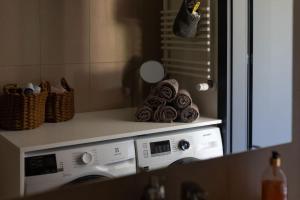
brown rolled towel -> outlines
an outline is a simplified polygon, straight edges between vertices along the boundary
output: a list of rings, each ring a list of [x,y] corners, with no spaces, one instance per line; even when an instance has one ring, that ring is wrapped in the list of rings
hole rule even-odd
[[[179,90],[178,94],[173,103],[175,108],[179,109],[181,110],[186,108],[192,104],[192,99],[190,93],[186,90],[182,89],[184,90]]]
[[[174,121],[177,117],[177,113],[176,109],[171,106],[160,106],[154,113],[153,120],[156,122],[170,123]]]
[[[157,85],[154,89],[153,92],[155,96],[158,96],[162,98],[166,99],[167,102],[171,102],[176,98],[179,88],[179,84],[177,80],[173,79],[168,79],[170,80],[166,80],[162,81],[159,83]]]
[[[152,120],[153,116],[153,110],[149,107],[144,105],[140,107],[137,110],[135,115],[136,121],[141,122],[148,122]]]
[[[154,110],[155,110],[159,107],[161,106],[165,106],[166,104],[166,100],[163,98],[156,96],[150,94],[146,99],[144,102],[144,106],[145,105],[153,109]]]
[[[191,105],[184,109],[180,111],[179,110],[178,117],[180,122],[189,123],[193,122],[198,119],[200,115],[199,110],[197,105],[192,103]]]

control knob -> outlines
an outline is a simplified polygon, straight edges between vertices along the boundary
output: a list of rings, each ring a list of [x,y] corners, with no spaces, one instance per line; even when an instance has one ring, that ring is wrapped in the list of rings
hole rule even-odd
[[[178,144],[178,148],[183,151],[188,150],[190,147],[190,143],[189,142],[185,140],[181,140]]]
[[[93,157],[92,153],[88,152],[86,152],[82,154],[81,157],[81,162],[86,165],[90,164],[94,161],[94,157]]]

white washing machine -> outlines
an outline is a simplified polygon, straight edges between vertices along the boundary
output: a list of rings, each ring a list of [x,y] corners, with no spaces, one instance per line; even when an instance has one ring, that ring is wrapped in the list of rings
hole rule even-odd
[[[182,131],[170,132],[158,135],[147,136],[139,137],[136,141],[137,163],[137,167],[142,170],[152,170],[166,167],[171,165],[182,164],[191,162],[199,160],[204,160],[223,156],[223,149],[222,140],[221,136],[220,129],[216,127],[209,127],[207,128],[200,128],[184,130]]]
[[[86,183],[90,181],[97,181],[134,174],[136,173],[136,162],[135,155],[134,140],[127,140],[123,141],[117,141],[106,143],[98,143],[69,147],[37,152],[32,153],[25,155],[25,195],[38,193],[57,188],[82,183]]]

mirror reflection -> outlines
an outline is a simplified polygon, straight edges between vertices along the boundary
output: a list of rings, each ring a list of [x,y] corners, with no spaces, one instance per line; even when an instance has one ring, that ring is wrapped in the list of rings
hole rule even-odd
[[[235,1],[191,0],[165,0],[161,1],[119,0],[34,0],[29,2],[19,1],[0,1],[0,85],[1,89],[0,100],[0,155],[6,160],[1,169],[1,179],[0,198],[10,198],[39,193],[59,188],[131,175],[144,171],[148,171],[217,158],[228,155],[292,142],[292,23],[293,0],[281,2],[272,0]]]

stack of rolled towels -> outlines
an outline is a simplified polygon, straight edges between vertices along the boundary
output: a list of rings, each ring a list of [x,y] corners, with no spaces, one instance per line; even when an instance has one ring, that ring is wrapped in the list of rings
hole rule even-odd
[[[187,90],[183,89],[179,89],[179,84],[177,80],[173,79],[169,79],[160,82],[153,88],[148,96],[144,101],[142,105],[137,109],[136,114],[136,121],[141,122],[161,122],[165,123],[178,122],[190,123],[198,119],[200,115],[198,107],[193,102],[190,94]]]

